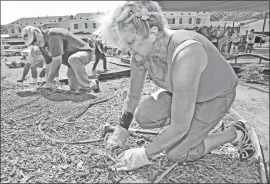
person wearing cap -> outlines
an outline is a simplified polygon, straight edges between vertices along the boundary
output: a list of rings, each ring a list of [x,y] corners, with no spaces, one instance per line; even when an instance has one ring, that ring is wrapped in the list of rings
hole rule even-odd
[[[37,83],[37,68],[42,68],[41,74],[40,76],[43,77],[45,77],[41,75],[44,73],[45,69],[44,63],[44,59],[41,54],[39,48],[35,46],[31,46],[27,58],[27,62],[23,70],[23,72],[22,77],[16,82],[22,82],[27,79],[25,79],[25,78],[31,68],[32,80],[32,84],[36,85]]]
[[[60,64],[65,64],[68,68],[67,74],[69,85],[70,90],[76,93],[80,93],[81,91],[85,91],[89,92],[93,90],[95,92],[99,92],[99,85],[97,80],[89,80],[85,69],[85,65],[89,64],[92,59],[93,55],[92,50],[89,45],[79,38],[67,30],[62,28],[53,28],[42,30],[32,26],[26,26],[22,31],[22,37],[27,45],[34,45],[39,47],[41,52],[45,60],[46,66],[46,88],[52,89],[52,83],[60,68]]]

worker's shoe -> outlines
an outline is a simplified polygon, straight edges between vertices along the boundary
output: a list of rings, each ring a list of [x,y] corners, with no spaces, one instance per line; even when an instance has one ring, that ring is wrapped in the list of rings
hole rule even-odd
[[[238,151],[239,157],[241,161],[249,160],[253,158],[255,156],[256,150],[253,142],[252,141],[250,134],[247,128],[247,125],[241,120],[240,120],[234,124],[233,127],[234,127],[236,131],[240,131],[241,132],[237,132],[242,136],[237,136],[237,137],[232,143],[236,148]]]
[[[44,78],[45,76],[46,70],[47,69],[43,68],[40,73],[39,76],[40,78]]]
[[[98,93],[100,92],[99,81],[95,79],[93,80],[91,80],[90,85],[90,87],[88,88],[79,88],[79,89],[74,91],[74,94],[78,95],[92,92],[93,91],[94,93]]]
[[[22,77],[21,79],[17,80],[17,82],[21,82],[21,83],[26,79]]]
[[[108,138],[107,145],[107,149],[112,149],[116,147],[124,147],[127,139],[129,137],[129,133],[128,130],[127,130],[119,125],[117,125],[116,127],[115,125],[114,131],[109,139]]]
[[[92,88],[94,93],[99,93],[100,92],[99,81],[98,80],[94,80],[95,84]]]
[[[30,84],[35,85],[37,85],[38,84],[37,79],[38,78],[32,78],[32,82],[30,82]]]

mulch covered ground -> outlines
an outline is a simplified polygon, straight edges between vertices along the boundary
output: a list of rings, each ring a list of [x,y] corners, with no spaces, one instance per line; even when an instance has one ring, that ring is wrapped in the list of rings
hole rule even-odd
[[[102,91],[98,94],[94,93],[79,95],[75,95],[69,92],[59,93],[55,93],[42,89],[35,91],[31,85],[25,84],[16,84],[5,81],[1,81],[1,182],[8,183],[39,183],[56,183],[63,182],[72,183],[76,182],[85,183],[106,183],[110,182],[123,183],[139,183],[152,182],[174,163],[168,161],[163,154],[153,160],[153,164],[130,172],[116,172],[113,167],[114,163],[111,159],[105,156],[105,145],[103,141],[99,141],[95,143],[75,144],[65,144],[54,141],[54,139],[71,142],[86,141],[94,139],[99,139],[101,134],[103,125],[107,122],[114,124],[118,121],[126,94],[129,87],[129,78],[123,78],[121,79],[106,81],[100,83]],[[190,183],[206,182],[213,183],[256,183],[260,182],[258,171],[258,166],[255,161],[247,162],[241,162],[235,157],[235,153],[229,144],[217,149],[203,158],[194,163],[179,164],[165,177],[160,182],[165,183],[185,182]],[[110,156],[115,157],[125,149],[147,145],[155,137],[150,135],[144,135],[134,134],[127,140],[127,147],[117,150]],[[142,97],[142,100],[146,98],[157,89],[151,80],[147,79]],[[224,119],[225,129],[237,119],[229,113]],[[89,104],[115,95],[113,98],[105,102],[94,105],[86,109]],[[133,122],[132,127],[139,128],[136,122]]]

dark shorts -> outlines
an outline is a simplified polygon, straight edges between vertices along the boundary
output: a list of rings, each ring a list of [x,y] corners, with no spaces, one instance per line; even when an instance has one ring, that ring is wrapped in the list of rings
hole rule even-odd
[[[204,150],[198,145],[202,144],[204,140],[214,128],[228,112],[235,98],[236,92],[236,86],[232,90],[211,100],[204,102],[196,103],[194,114],[189,131],[184,139],[180,140],[170,147],[165,152],[169,160],[182,162],[185,161],[193,161],[201,157]],[[149,129],[162,127],[170,124],[171,113],[172,93],[164,90],[159,90],[151,96],[141,103],[140,103],[135,112],[135,118],[136,120],[142,128]]]
[[[233,45],[238,46],[239,46],[239,43],[241,42],[233,42]]]
[[[254,45],[254,43],[247,43],[247,47],[253,47]]]

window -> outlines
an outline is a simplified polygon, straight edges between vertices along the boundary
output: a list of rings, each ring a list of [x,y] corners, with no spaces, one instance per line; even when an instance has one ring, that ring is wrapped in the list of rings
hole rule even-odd
[[[93,23],[93,28],[96,28],[96,23]]]
[[[175,24],[175,18],[169,18],[167,19],[168,23],[169,24]]]
[[[86,22],[85,24],[85,28],[87,29],[88,28],[88,24]]]
[[[11,32],[14,33],[15,33],[15,32],[14,28],[11,28]]]
[[[189,24],[192,24],[192,18],[189,18]]]
[[[21,33],[21,28],[18,28],[19,33]]]
[[[201,24],[201,18],[196,18],[196,24]]]
[[[183,19],[181,18],[179,18],[179,24],[182,24],[183,23]]]
[[[78,24],[74,24],[74,29],[78,29]]]
[[[9,50],[10,49],[19,49],[19,47],[17,46],[10,46]]]

